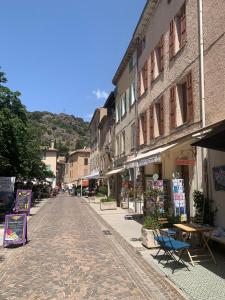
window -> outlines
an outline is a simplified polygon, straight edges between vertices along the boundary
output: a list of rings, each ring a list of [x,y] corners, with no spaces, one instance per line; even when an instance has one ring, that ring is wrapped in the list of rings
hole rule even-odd
[[[139,40],[137,51],[138,53],[138,57],[140,57],[145,47],[146,40],[144,35],[144,37],[143,38]]]
[[[159,100],[155,102],[155,117],[156,115],[155,122],[154,130],[155,132],[155,137],[156,137],[160,136],[164,134],[164,100],[163,95]]]
[[[140,131],[141,135],[140,144],[142,145],[146,145],[147,143],[147,112],[146,112],[142,114],[140,118],[141,127],[140,129],[141,133]]]
[[[162,36],[159,43],[158,44],[155,50],[155,79],[164,69],[164,36]]]
[[[134,122],[131,126],[131,150],[135,148],[135,131],[136,129],[135,124]]]
[[[170,59],[185,45],[186,41],[186,5],[184,4],[178,13],[170,23],[170,28],[169,47],[169,55]]]
[[[194,116],[193,111],[193,106],[192,79],[192,75],[190,72],[184,79],[177,87],[178,96],[177,107],[177,126],[181,125],[187,122],[192,121]]]
[[[119,156],[120,152],[120,139],[119,134],[116,138],[116,155]]]
[[[136,64],[136,52],[134,52],[134,53],[130,59],[129,64],[129,72],[131,72],[135,66]]]
[[[139,96],[141,96],[147,91],[148,87],[148,62],[147,60],[139,73],[138,78],[138,84]]]
[[[88,158],[84,158],[84,165],[88,165]]]
[[[119,102],[116,106],[116,123],[120,121],[121,116],[120,111],[120,103],[121,105],[120,100]]]
[[[131,107],[134,103],[135,101],[135,81],[131,84],[129,94],[129,101]]]
[[[125,131],[123,131],[121,135],[121,153],[125,153]]]
[[[171,87],[170,92],[170,129],[174,129],[176,126],[176,86],[172,86],[174,87]]]
[[[121,101],[121,117],[123,117],[125,115],[126,111],[126,94],[125,92],[122,96]]]

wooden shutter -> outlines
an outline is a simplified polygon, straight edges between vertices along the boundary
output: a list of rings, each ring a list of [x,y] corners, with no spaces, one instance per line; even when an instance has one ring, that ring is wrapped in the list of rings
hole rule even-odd
[[[150,139],[151,141],[154,137],[154,106],[153,102],[150,106]]]
[[[151,52],[151,83],[154,79],[154,75],[155,63],[154,50]]]
[[[139,71],[138,73],[137,88],[137,96],[140,97],[141,95],[141,74]]]
[[[136,142],[137,148],[140,144],[140,128],[139,123],[140,121],[138,117],[136,127]]]
[[[147,60],[144,65],[143,70],[143,78],[144,90],[146,91],[148,88],[148,60]]]
[[[160,120],[159,129],[160,135],[164,135],[164,97],[163,95],[160,99]]]
[[[142,117],[142,127],[143,135],[143,139],[145,146],[147,143],[147,112],[145,112]]]
[[[186,41],[186,10],[185,5],[181,8],[180,21],[180,29],[181,39],[181,43],[180,47],[184,46],[184,45]]]
[[[175,24],[173,23],[175,23],[173,19],[170,23],[170,28],[169,43],[169,57],[170,59],[174,56],[175,52],[175,27],[174,29]]]
[[[174,129],[176,126],[176,86],[173,86],[170,90],[170,129]]]
[[[164,35],[162,35],[160,42],[160,71],[161,73],[164,69]]]
[[[193,121],[194,119],[194,115],[193,98],[193,90],[192,77],[192,73],[190,72],[187,76],[187,96],[188,100],[187,98],[188,114],[188,121]]]

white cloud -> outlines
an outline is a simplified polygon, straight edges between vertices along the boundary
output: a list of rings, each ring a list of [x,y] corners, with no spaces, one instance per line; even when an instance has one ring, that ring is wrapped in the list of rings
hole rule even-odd
[[[90,121],[92,119],[93,113],[87,113],[84,117],[84,119]]]
[[[93,91],[92,93],[96,96],[97,99],[107,99],[109,95],[106,91],[102,90],[101,91],[98,87],[98,89]]]

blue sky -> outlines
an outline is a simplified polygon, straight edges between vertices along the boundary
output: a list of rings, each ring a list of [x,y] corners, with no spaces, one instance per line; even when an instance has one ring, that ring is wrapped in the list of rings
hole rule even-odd
[[[8,86],[14,90],[19,90],[22,94],[21,99],[29,111],[44,110],[58,113],[63,112],[80,116],[89,121],[94,109],[103,104],[107,95],[113,88],[111,81],[126,49],[146,1],[145,0],[46,0],[0,0],[1,4],[0,15],[1,40],[0,53],[0,65],[8,78]]]

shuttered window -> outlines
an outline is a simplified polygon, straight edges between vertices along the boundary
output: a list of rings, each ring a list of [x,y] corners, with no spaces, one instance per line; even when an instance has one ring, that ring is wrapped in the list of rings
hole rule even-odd
[[[147,143],[147,113],[146,111],[143,115],[142,113],[141,120],[142,131],[143,137],[143,144],[146,145]]]
[[[139,71],[138,73],[137,88],[137,92],[139,98],[141,95],[141,74]]]
[[[150,139],[151,141],[154,137],[154,106],[152,103],[150,106]]]
[[[192,77],[192,73],[190,72],[187,76],[187,103],[188,109],[187,107],[188,115],[188,121],[193,121],[194,119],[194,115],[193,98],[193,90]]]
[[[164,135],[164,97],[163,95],[160,99],[160,103],[159,101],[160,107],[160,116],[159,129],[159,133],[160,135]]]
[[[169,58],[172,59],[175,54],[175,30],[174,26],[175,28],[175,23],[173,19],[170,23],[170,28],[169,43]]]
[[[159,69],[161,73],[164,69],[164,35],[162,35],[160,42],[160,62]]]
[[[170,129],[172,129],[176,128],[176,86],[173,86],[170,90]]]
[[[183,47],[186,41],[186,9],[185,5],[183,5],[180,12],[180,36],[181,34],[180,39],[180,47]]]
[[[139,123],[140,121],[138,117],[136,125],[136,142],[137,148],[140,144],[140,128]]]
[[[152,51],[151,54],[151,83],[155,78],[155,73],[154,75],[155,65],[155,58],[154,51]]]
[[[142,69],[142,78],[143,82],[144,92],[148,89],[148,61],[146,61]]]

